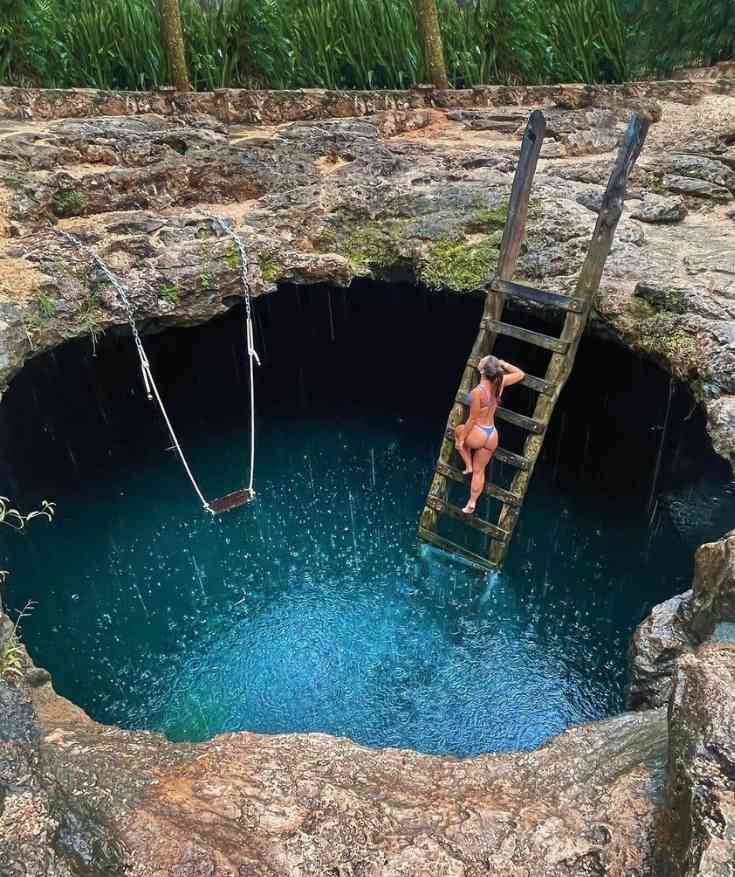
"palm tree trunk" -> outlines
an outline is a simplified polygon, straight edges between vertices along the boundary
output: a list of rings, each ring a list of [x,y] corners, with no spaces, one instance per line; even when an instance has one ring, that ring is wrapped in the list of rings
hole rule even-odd
[[[415,0],[419,27],[423,42],[426,69],[433,86],[442,89],[448,89],[449,85],[444,57],[436,0]]]
[[[167,61],[169,74],[177,90],[182,92],[191,91],[186,62],[179,0],[160,0],[160,10],[162,38]]]

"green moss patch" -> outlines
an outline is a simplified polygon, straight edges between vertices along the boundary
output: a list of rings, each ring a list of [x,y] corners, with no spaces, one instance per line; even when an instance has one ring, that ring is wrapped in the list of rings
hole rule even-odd
[[[464,228],[471,233],[482,233],[487,234],[503,229],[507,220],[508,214],[508,204],[505,202],[494,208],[482,208],[475,211],[470,215],[464,224]]]
[[[264,281],[268,283],[275,283],[282,273],[282,265],[276,260],[264,254],[260,254],[257,258],[261,275]]]
[[[434,244],[419,269],[419,279],[432,288],[447,288],[457,290],[469,290],[488,280],[497,266],[498,252],[497,240],[489,237],[479,242],[469,243],[454,241],[440,241]]]
[[[375,222],[361,223],[356,222],[349,217],[345,217],[335,226],[327,226],[321,229],[314,240],[315,249],[319,252],[332,252],[344,256],[357,268],[377,271],[386,270],[405,259],[403,252],[411,220],[405,219],[375,220]]]
[[[628,309],[635,320],[631,327],[634,340],[643,351],[654,356],[660,357],[667,361],[675,375],[684,378],[697,370],[697,337],[684,330],[676,315],[664,312],[658,313],[647,303],[639,301]]]
[[[84,193],[74,189],[67,188],[58,190],[54,195],[51,204],[54,214],[60,218],[78,216],[83,215],[86,210],[88,203],[87,197]]]
[[[180,299],[178,287],[176,284],[163,284],[159,290],[159,298],[173,305],[177,305]]]

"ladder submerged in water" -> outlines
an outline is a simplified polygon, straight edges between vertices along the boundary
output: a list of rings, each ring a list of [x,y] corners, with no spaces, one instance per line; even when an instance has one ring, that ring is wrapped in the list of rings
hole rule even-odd
[[[481,288],[486,294],[483,316],[449,418],[418,531],[421,540],[487,569],[502,567],[544,439],[545,433],[561,391],[572,370],[581,337],[587,322],[622,210],[627,179],[643,145],[650,122],[633,113],[608,183],[588,251],[572,295],[563,295],[512,281],[525,230],[531,187],[545,131],[545,120],[541,111],[534,111],[530,116],[519,154],[495,276]],[[473,516],[466,515],[450,499],[450,486],[455,482],[468,486],[468,478],[455,463],[459,459],[454,447],[454,427],[467,419],[466,396],[477,382],[477,365],[482,357],[492,352],[498,337],[506,337],[549,351],[550,358],[543,378],[527,374],[521,383],[537,395],[532,416],[523,415],[501,406],[496,410],[496,420],[515,425],[527,434],[520,454],[499,446],[493,458],[515,470],[507,489],[493,482],[490,463],[483,495],[498,501],[501,511],[494,522],[480,518],[480,502]],[[559,309],[566,315],[558,338],[518,326],[503,319],[505,304],[511,301],[525,301]],[[466,528],[478,534],[483,547],[476,550],[440,534],[440,522],[445,518],[459,522]]]

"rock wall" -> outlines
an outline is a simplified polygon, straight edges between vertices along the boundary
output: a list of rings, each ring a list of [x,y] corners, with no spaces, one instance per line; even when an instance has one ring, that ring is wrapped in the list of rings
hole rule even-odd
[[[629,686],[627,696],[627,706],[633,709],[661,707],[669,703],[676,678],[676,666],[680,656],[691,651],[710,638],[719,639],[735,638],[735,529],[717,542],[702,545],[696,552],[693,585],[691,590],[655,607],[635,632],[629,651]]]
[[[381,111],[428,107],[454,108],[462,107],[524,106],[553,103],[570,108],[623,104],[637,98],[674,100],[693,104],[706,93],[735,93],[735,78],[720,77],[713,82],[698,77],[691,80],[645,81],[614,85],[479,86],[471,89],[438,90],[430,86],[420,86],[411,90],[333,91],[321,89],[270,90],[220,89],[213,92],[178,93],[171,87],[154,92],[110,91],[91,89],[44,89],[0,87],[0,118],[45,121],[63,118],[130,115],[153,113],[170,116],[189,114],[208,114],[224,123],[271,124],[293,121],[366,116]]]
[[[272,291],[277,281],[350,283],[357,276],[408,277],[433,288],[467,293],[493,273],[520,139],[529,107],[507,107],[502,111],[474,106],[446,112],[435,109],[386,110],[361,119],[338,119],[256,127],[218,123],[210,114],[99,116],[9,125],[0,142],[0,382],[6,382],[28,356],[73,337],[124,323],[125,314],[112,289],[91,273],[70,244],[51,231],[52,225],[74,231],[125,277],[143,331],[210,319],[238,300],[238,269],[213,216],[231,219],[247,246],[252,294]],[[629,208],[620,225],[597,300],[592,327],[655,359],[689,384],[706,411],[714,448],[735,466],[735,252],[735,96],[706,95],[694,103],[643,103],[620,88],[614,101],[569,109],[596,97],[595,89],[580,86],[557,89],[556,103],[544,108],[549,125],[534,189],[527,244],[519,259],[520,279],[566,293],[573,289],[628,112],[634,107],[662,120],[653,126],[627,194]]]
[[[228,733],[201,745],[170,744],[156,734],[128,732],[95,724],[74,706],[55,695],[49,683],[33,689],[0,683],[0,705],[6,708],[0,734],[0,873],[9,877],[68,877],[72,874],[96,875],[253,877],[345,875],[352,877],[436,877],[505,877],[651,874],[656,806],[663,784],[667,722],[663,711],[626,715],[567,731],[536,752],[460,759],[433,757],[402,750],[372,750],[321,734],[276,736]]]
[[[669,747],[665,801],[659,817],[656,874],[662,877],[722,877],[735,873],[735,697],[735,642],[711,642],[700,647],[697,652],[684,655],[677,661],[673,694],[669,711]]]

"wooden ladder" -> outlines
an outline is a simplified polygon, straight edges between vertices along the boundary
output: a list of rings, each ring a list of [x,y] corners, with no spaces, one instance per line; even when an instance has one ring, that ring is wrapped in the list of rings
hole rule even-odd
[[[522,143],[509,201],[508,215],[500,248],[497,270],[493,278],[480,288],[487,293],[478,333],[447,423],[438,460],[419,526],[419,539],[485,568],[496,569],[502,565],[541,449],[548,424],[562,389],[572,370],[579,343],[588,319],[621,213],[628,176],[642,148],[649,126],[649,121],[636,114],[632,116],[605,191],[594,232],[573,295],[569,296],[530,287],[512,280],[525,230],[531,186],[544,136],[546,123],[542,111],[531,112]],[[491,352],[498,336],[507,336],[551,351],[550,361],[543,378],[526,375],[522,383],[538,394],[532,416],[528,417],[499,406],[496,412],[496,419],[514,424],[527,433],[521,455],[499,446],[493,458],[514,467],[515,472],[509,489],[502,488],[489,478],[483,493],[500,501],[500,513],[496,522],[481,520],[479,510],[469,517],[448,499],[450,481],[468,484],[468,479],[452,461],[454,452],[454,427],[466,419],[466,397],[477,381],[477,364],[481,358]],[[554,337],[529,330],[502,320],[504,306],[507,300],[528,301],[561,309],[566,315],[560,337]],[[480,533],[484,548],[481,554],[440,535],[437,529],[441,515],[456,520]]]

